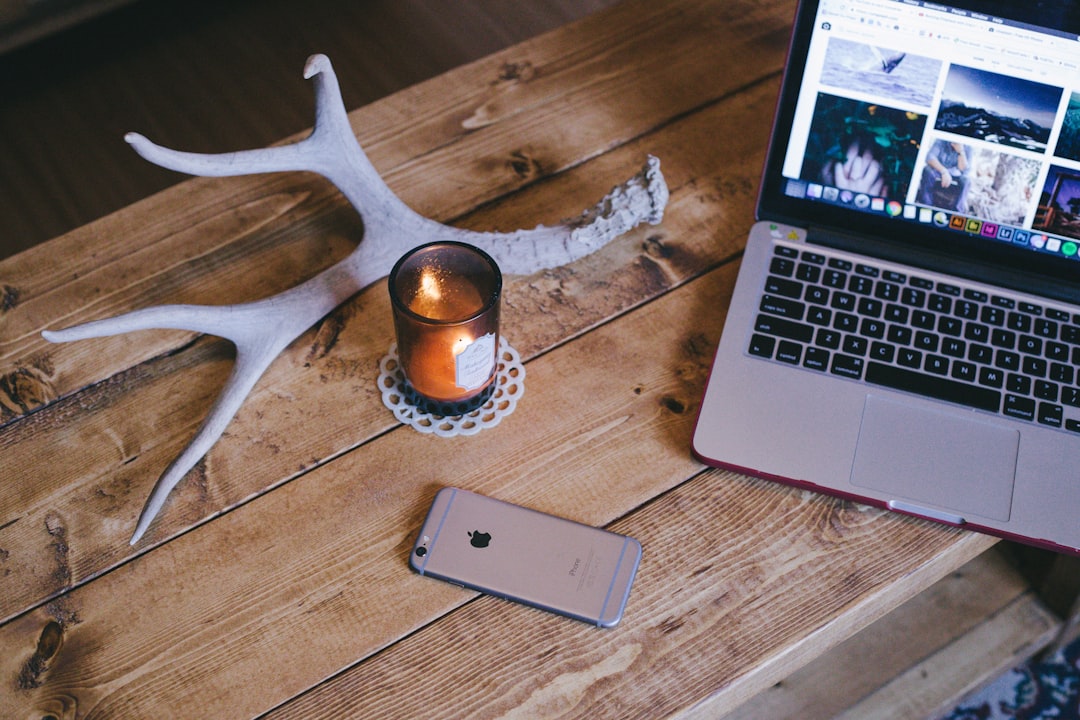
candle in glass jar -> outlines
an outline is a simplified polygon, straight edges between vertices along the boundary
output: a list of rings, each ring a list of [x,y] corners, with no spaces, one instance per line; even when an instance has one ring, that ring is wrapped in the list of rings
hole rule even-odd
[[[404,377],[406,398],[424,411],[443,416],[463,414],[483,405],[495,389],[501,271],[489,255],[475,247],[455,242],[436,242],[416,248],[399,260],[390,274],[388,284],[393,309],[399,360]]]

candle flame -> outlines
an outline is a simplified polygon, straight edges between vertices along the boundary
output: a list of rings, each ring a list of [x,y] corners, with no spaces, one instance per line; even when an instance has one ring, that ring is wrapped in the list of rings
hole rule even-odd
[[[422,270],[420,278],[420,292],[426,296],[433,300],[439,300],[441,297],[441,292],[435,271],[428,268]]]

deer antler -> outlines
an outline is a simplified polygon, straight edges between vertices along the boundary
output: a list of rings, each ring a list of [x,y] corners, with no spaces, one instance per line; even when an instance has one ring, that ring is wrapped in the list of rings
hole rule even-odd
[[[474,232],[445,225],[416,214],[389,189],[365,155],[351,129],[329,58],[314,54],[305,65],[305,78],[314,78],[316,101],[315,127],[309,136],[294,144],[223,154],[194,154],[164,148],[133,132],[125,138],[146,160],[177,171],[204,176],[232,176],[268,172],[299,170],[316,172],[326,177],[342,192],[364,219],[364,238],[349,256],[302,284],[261,301],[225,306],[168,305],[148,308],[43,334],[49,342],[66,342],[154,328],[184,329],[226,338],[237,346],[235,367],[213,407],[190,443],[160,476],[140,515],[130,544],[136,544],[160,510],[172,489],[216,442],[266,368],[288,344],[349,297],[387,275],[399,256],[414,246],[437,240],[463,241],[486,250],[507,274],[527,274],[578,260],[643,222],[659,224],[669,194],[656,158],[649,156],[642,170],[572,222],[510,233]]]

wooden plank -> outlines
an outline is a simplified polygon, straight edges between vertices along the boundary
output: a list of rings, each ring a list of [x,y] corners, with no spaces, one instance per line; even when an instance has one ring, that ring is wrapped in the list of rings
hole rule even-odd
[[[415,209],[438,220],[450,220],[494,199],[561,172],[776,73],[782,65],[792,6],[791,0],[767,2],[642,2],[635,0],[470,65],[354,112],[350,119],[371,158],[392,188]],[[289,286],[345,254],[362,234],[360,221],[333,188],[319,178],[292,175],[192,180],[0,264],[0,391],[0,420],[11,418],[185,344],[189,339],[184,333],[151,333],[50,347],[39,335],[40,330],[161,302],[217,303],[258,298]],[[639,167],[637,159],[609,177],[595,179],[597,192],[578,200],[588,205]],[[748,69],[746,76],[715,72],[715,68],[737,64]],[[561,219],[531,213],[527,226]],[[508,65],[530,71],[507,75]]]
[[[910,711],[901,712],[896,705],[889,707],[888,717],[930,717],[930,711],[916,708],[935,707],[1002,667],[1002,663],[1014,659],[1019,648],[1035,649],[1058,623],[1041,605],[1024,579],[999,553],[991,551],[978,557],[791,676],[757,696],[724,718],[728,720],[784,719],[823,720],[844,714],[853,718],[870,717],[870,707],[878,707],[885,696],[876,692],[900,676],[907,678],[902,693],[923,697],[921,702],[905,702]],[[971,633],[1003,640],[999,644],[987,646],[960,662],[940,667],[939,657],[971,645]],[[937,701],[928,701],[927,690],[937,693]],[[972,662],[981,659],[987,664],[972,668]]]
[[[892,680],[837,717],[837,720],[886,720],[897,717],[934,717],[950,709],[967,694],[977,689],[1006,671],[1023,663],[1051,641],[1060,625],[1060,620],[1045,608],[1033,593],[1025,593],[1012,602],[998,614],[986,619],[975,628]]]
[[[991,539],[729,474],[709,472],[616,526],[641,536],[647,558],[623,628],[609,633],[504,603],[468,603],[476,595],[410,573],[405,556],[435,489],[449,483],[594,524],[605,524],[701,471],[687,451],[694,416],[735,270],[728,265],[529,363],[526,395],[515,414],[489,433],[446,441],[400,429],[311,472],[0,627],[0,677],[19,679],[11,695],[16,715],[57,713],[61,705],[78,714],[141,718],[165,706],[178,716],[246,716],[269,710],[381,650],[377,658],[304,699],[332,705],[361,697],[373,715],[378,704],[393,703],[405,716],[458,715],[482,696],[496,707],[529,709],[549,693],[581,697],[582,707],[628,706],[678,708],[726,687],[726,698],[740,699],[791,673],[792,662],[821,651],[992,544]],[[480,660],[508,667],[491,686],[463,682],[458,657],[432,648],[462,644],[453,638],[472,638]],[[467,610],[420,632],[435,619],[468,602]],[[424,687],[399,684],[425,667]],[[621,677],[617,670],[631,666],[651,671]],[[417,477],[415,467],[438,468],[435,475]]]
[[[0,518],[0,545],[8,554],[1,562],[14,589],[0,597],[0,617],[9,617],[132,557],[126,541],[151,484],[194,432],[227,373],[228,345],[208,341],[154,361],[0,429],[0,450],[17,481],[0,486],[0,509],[20,508],[20,515]],[[503,331],[525,358],[530,358],[693,277],[739,251],[752,218],[753,196],[761,162],[764,131],[736,134],[722,145],[711,142],[718,128],[747,127],[771,111],[776,85],[770,82],[756,86],[463,219],[467,225],[512,226],[540,208],[549,213],[573,214],[575,199],[592,192],[601,180],[655,151],[662,159],[672,195],[664,224],[640,229],[573,265],[520,278],[506,278]],[[376,390],[377,364],[394,338],[385,288],[381,283],[353,299],[297,341],[272,366],[206,460],[179,487],[150,533],[149,544],[157,543],[386,431],[394,422],[384,412]],[[69,466],[42,466],[38,460],[58,443],[90,447],[73,477]],[[49,518],[61,518],[67,537],[63,572],[58,572]],[[87,352],[99,352],[97,340],[79,344]],[[316,433],[296,432],[303,427],[319,427]],[[78,410],[88,406],[101,407],[91,414]]]

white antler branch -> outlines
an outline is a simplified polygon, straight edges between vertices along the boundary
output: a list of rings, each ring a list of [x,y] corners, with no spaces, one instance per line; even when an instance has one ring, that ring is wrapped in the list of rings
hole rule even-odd
[[[194,438],[160,477],[139,518],[131,543],[137,543],[175,486],[219,438],[265,369],[289,343],[352,295],[387,275],[398,258],[411,248],[431,241],[448,240],[469,243],[487,251],[507,274],[526,274],[576,261],[643,222],[659,224],[669,195],[656,158],[649,156],[641,171],[575,220],[555,226],[505,233],[467,231],[439,223],[414,212],[390,190],[368,159],[353,134],[332,67],[323,54],[309,58],[304,77],[315,80],[316,116],[312,134],[295,144],[222,154],[185,153],[161,147],[132,132],[125,139],[148,161],[178,171],[204,176],[228,176],[281,171],[313,171],[331,180],[362,216],[365,230],[364,238],[350,256],[296,287],[261,301],[225,306],[174,305],[154,307],[43,334],[51,342],[65,342],[154,328],[184,329],[230,339],[237,347],[237,360],[221,394]]]

